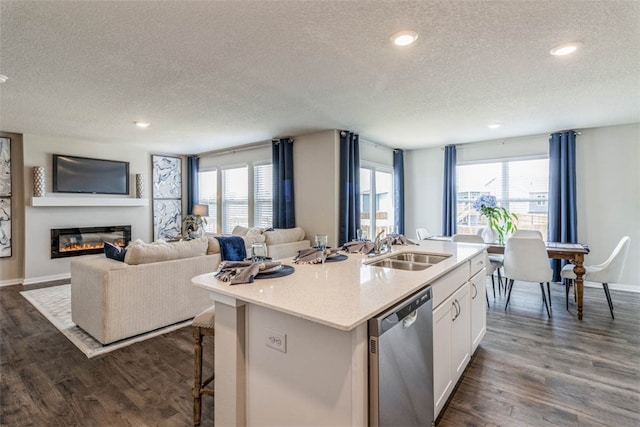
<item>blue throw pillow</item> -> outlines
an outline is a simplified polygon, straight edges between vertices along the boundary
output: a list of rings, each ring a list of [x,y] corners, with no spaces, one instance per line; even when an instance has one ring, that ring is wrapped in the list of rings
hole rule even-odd
[[[108,242],[104,242],[104,252],[106,257],[118,261],[124,262],[125,255],[126,253],[126,249]]]
[[[221,257],[222,261],[242,261],[247,258],[245,245],[243,237],[235,236],[216,236],[216,239],[219,240]]]

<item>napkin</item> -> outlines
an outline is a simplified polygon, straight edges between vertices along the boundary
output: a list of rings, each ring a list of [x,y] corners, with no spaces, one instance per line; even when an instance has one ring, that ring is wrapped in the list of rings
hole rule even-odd
[[[214,276],[219,280],[225,282],[229,282],[230,285],[252,283],[255,277],[260,271],[264,271],[281,265],[281,262],[262,262],[240,261],[225,261],[221,266],[220,271]]]
[[[394,245],[416,245],[418,244],[408,239],[403,235],[398,235],[396,236],[392,236],[391,244]]]
[[[338,248],[328,248],[323,250],[319,248],[307,248],[299,251],[297,256],[294,258],[294,262],[297,264],[309,263],[310,264],[320,263],[325,259],[338,253]]]
[[[375,246],[373,242],[369,241],[351,241],[353,242],[348,242],[343,245],[344,250],[350,253],[357,253],[368,254],[373,251]]]

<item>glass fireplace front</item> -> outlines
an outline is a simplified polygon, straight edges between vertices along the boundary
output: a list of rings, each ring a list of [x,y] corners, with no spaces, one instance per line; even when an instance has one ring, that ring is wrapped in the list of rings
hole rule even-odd
[[[113,226],[91,227],[75,228],[51,229],[51,258],[59,258],[91,254],[102,253],[105,241],[123,247],[127,245],[131,239],[131,225],[124,226]]]

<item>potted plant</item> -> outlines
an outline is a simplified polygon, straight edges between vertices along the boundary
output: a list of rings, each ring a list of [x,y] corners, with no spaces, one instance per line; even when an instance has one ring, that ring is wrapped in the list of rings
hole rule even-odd
[[[491,195],[481,195],[473,204],[474,209],[486,216],[488,220],[488,224],[491,229],[495,230],[498,236],[498,240],[499,244],[504,244],[505,236],[512,233],[517,230],[517,226],[515,222],[518,219],[516,214],[508,212],[506,208],[497,206],[496,197]]]
[[[189,214],[184,217],[183,222],[184,228],[186,233],[188,237],[198,237],[202,235],[204,230],[204,225],[207,224],[206,218],[199,215]]]

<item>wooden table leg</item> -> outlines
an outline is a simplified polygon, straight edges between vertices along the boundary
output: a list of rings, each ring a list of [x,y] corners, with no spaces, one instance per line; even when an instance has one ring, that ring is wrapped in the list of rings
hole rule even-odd
[[[574,262],[576,263],[573,270],[576,275],[575,286],[576,295],[577,301],[577,309],[578,319],[582,321],[583,311],[583,276],[586,271],[583,265],[584,255],[582,254],[576,254]]]

